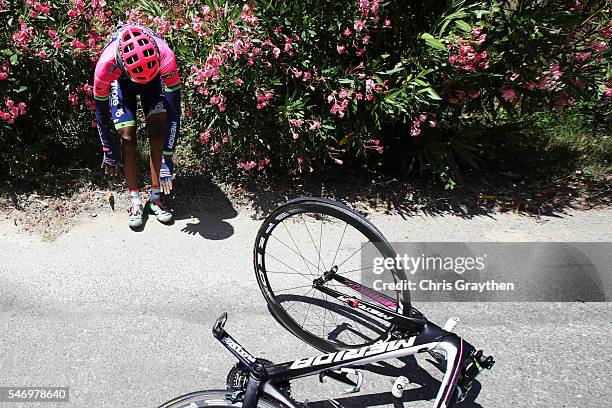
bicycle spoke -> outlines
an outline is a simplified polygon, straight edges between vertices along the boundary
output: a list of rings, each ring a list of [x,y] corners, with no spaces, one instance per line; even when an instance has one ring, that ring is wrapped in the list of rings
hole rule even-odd
[[[305,227],[312,243],[314,247],[318,254],[319,260],[320,261],[321,261],[321,257],[320,250],[321,249],[317,248],[316,244],[305,221],[303,216],[302,215],[302,220]],[[317,271],[320,275],[320,270],[317,266]],[[326,270],[324,263],[323,265],[324,269]]]
[[[310,274],[314,277],[307,263],[310,263],[312,266],[316,267],[316,265],[309,260],[304,257],[299,251],[299,247],[297,252],[292,248],[283,242],[278,238],[272,234],[270,236],[276,240],[290,250],[300,257],[304,262]],[[286,225],[285,228],[287,228]]]
[[[338,254],[340,247],[341,244],[344,238],[345,233],[348,226],[348,223],[345,222],[345,226],[340,240],[338,244],[338,246],[334,255],[334,257],[332,263],[331,262],[332,267],[334,266],[336,258]]]
[[[339,269],[343,264],[351,258],[358,252],[362,250],[368,243],[371,243],[371,241],[368,241],[365,243],[358,249],[354,252],[346,259],[341,263],[338,266]]]
[[[273,255],[269,253],[267,255],[271,257],[277,261],[281,263],[288,268],[292,270],[298,274],[302,274],[305,278],[307,276],[305,275],[294,268],[288,265],[284,262],[279,259]],[[309,279],[308,277],[307,279]]]
[[[282,223],[290,237],[297,250],[298,253],[302,259],[306,260],[306,259],[301,253],[298,246],[289,230],[287,226],[284,222],[284,220],[280,223]],[[306,264],[308,270],[312,277],[313,276],[314,278],[314,275],[310,269],[307,264]],[[314,266],[314,265],[312,262],[308,261],[309,262]]]
[[[286,288],[279,290],[275,290],[275,292],[286,292],[288,290],[297,289],[301,288],[312,287],[312,285],[301,285],[303,286],[298,286],[287,288]]]

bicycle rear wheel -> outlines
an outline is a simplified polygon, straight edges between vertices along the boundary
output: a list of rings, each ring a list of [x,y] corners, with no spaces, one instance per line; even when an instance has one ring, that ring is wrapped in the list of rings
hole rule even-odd
[[[325,286],[348,297],[374,302],[400,314],[408,315],[410,311],[409,292],[400,290],[382,295],[374,292],[373,281],[379,279],[385,282],[397,282],[406,280],[405,271],[398,269],[387,269],[380,275],[373,275],[372,266],[361,265],[361,255],[367,252],[368,260],[372,256],[395,258],[395,252],[379,230],[373,224],[351,209],[343,205],[329,200],[317,198],[303,198],[288,202],[275,210],[263,223],[259,230],[254,247],[254,266],[259,286],[273,316],[279,323],[296,336],[319,350],[329,352],[364,346],[385,338],[393,327],[389,321],[350,307],[343,301],[316,288],[313,282],[331,274],[343,278],[344,284],[334,279],[325,279]]]
[[[234,408],[238,408],[242,407],[242,402],[232,403],[228,396],[232,392],[225,390],[210,390],[206,391],[198,391],[178,397],[161,405],[159,408],[194,408],[198,407],[217,408],[225,408],[229,407]],[[258,404],[258,408],[284,408],[285,406],[277,402],[262,398],[260,398]]]

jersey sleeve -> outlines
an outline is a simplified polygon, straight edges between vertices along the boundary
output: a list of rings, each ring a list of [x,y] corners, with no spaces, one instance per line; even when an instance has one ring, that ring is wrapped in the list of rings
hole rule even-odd
[[[166,42],[162,40],[158,40],[157,42],[160,55],[160,74],[165,90],[175,91],[174,90],[180,89],[180,77],[174,52],[171,50]]]
[[[96,65],[94,76],[94,98],[97,100],[108,100],[110,92],[110,88],[111,84],[114,80],[118,79],[121,74],[120,70],[115,60],[115,52],[116,46],[113,42],[105,47]]]
[[[111,118],[109,101],[111,83],[119,77],[120,73],[114,59],[113,47],[106,47],[97,63],[94,74],[94,97],[96,104],[96,122],[101,143],[104,152],[111,154],[115,154],[113,143],[111,141],[111,133],[109,123]]]

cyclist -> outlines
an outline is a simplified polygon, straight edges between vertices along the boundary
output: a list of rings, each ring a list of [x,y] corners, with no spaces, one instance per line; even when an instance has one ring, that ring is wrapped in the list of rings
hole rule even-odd
[[[161,222],[171,222],[172,214],[161,204],[161,191],[167,194],[171,191],[174,172],[173,155],[180,131],[180,78],[174,53],[163,39],[147,28],[129,24],[115,30],[102,52],[95,69],[94,86],[94,96],[96,103],[96,121],[103,151],[103,166],[105,174],[116,175],[122,165],[132,203],[129,212],[129,227],[136,228],[142,226],[145,209],[149,210]],[[147,203],[142,203],[138,188],[136,154],[136,113],[137,95],[139,95],[146,120],[150,145],[151,192]],[[110,116],[120,138],[122,152],[112,143],[108,120]]]

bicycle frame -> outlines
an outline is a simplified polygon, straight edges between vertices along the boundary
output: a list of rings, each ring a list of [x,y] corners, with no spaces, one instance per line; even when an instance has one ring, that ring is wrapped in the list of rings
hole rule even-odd
[[[228,334],[224,328],[227,317],[226,312],[217,320],[213,328],[213,334],[250,372],[248,384],[243,396],[243,408],[256,408],[260,395],[266,394],[291,408],[297,408],[292,401],[282,394],[275,385],[295,379],[322,373],[334,373],[331,377],[343,382],[350,383],[349,379],[345,379],[336,372],[343,368],[359,368],[371,363],[428,352],[435,357],[434,352],[443,352],[446,356],[446,369],[433,408],[444,408],[453,406],[455,402],[464,398],[476,377],[482,369],[490,369],[494,363],[494,358],[483,356],[481,350],[476,351],[473,346],[455,334],[443,329],[424,318],[421,313],[412,308],[414,314],[423,318],[410,317],[403,315],[406,306],[383,294],[375,291],[345,277],[338,275],[332,270],[313,283],[314,288],[340,301],[349,307],[378,318],[386,320],[400,330],[390,330],[386,339],[360,348],[339,351],[287,362],[265,367]],[[325,286],[326,281],[334,280],[362,294],[376,303],[350,296]]]
[[[347,350],[305,358],[265,367],[226,332],[224,326],[228,314],[224,314],[217,321],[213,329],[213,334],[250,372],[248,384],[243,396],[243,408],[256,408],[260,395],[267,395],[291,408],[297,408],[293,402],[280,392],[275,385],[286,381],[344,368],[358,368],[367,364],[432,351],[440,351],[446,354],[448,364],[438,393],[433,405],[434,408],[450,407],[461,394],[454,394],[460,376],[465,373],[468,361],[466,357],[475,355],[475,348],[457,336],[444,330],[430,322],[425,323],[420,334],[395,340],[383,341],[357,349]],[[487,368],[493,365],[492,360]],[[474,378],[470,378],[469,385]]]

